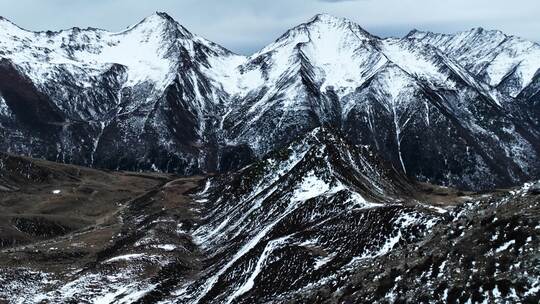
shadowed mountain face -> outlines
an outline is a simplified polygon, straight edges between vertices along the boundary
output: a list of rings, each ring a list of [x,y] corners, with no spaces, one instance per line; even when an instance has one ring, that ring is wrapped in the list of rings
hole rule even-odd
[[[157,13],[123,32],[113,33],[96,29],[74,29],[57,32],[28,32],[4,19],[0,20],[0,150],[69,163],[112,169],[157,170],[187,175],[196,173],[233,171],[274,150],[285,147],[297,136],[324,124],[339,129],[353,143],[370,146],[400,171],[419,180],[471,189],[485,189],[516,184],[539,176],[539,51],[537,44],[497,32],[478,29],[453,35],[413,32],[401,39],[382,39],[369,34],[358,25],[345,19],[320,15],[288,31],[273,43],[251,56],[239,56],[190,32],[164,13]]]
[[[92,28],[50,32],[28,32],[0,17],[0,150],[0,180],[0,302],[26,303],[264,303],[539,303],[540,279],[538,264],[540,220],[540,182],[521,182],[540,178],[539,45],[497,32],[478,29],[450,35],[414,31],[401,39],[375,37],[348,20],[321,14],[292,29],[251,57],[239,56],[188,31],[164,13],[158,13],[118,34]],[[10,153],[41,157],[58,163],[16,156]],[[519,185],[515,188],[495,191],[495,187]],[[425,182],[460,187],[462,191]]]
[[[162,174],[113,173],[10,156],[2,156],[0,164],[1,205],[7,210],[1,225],[0,236],[3,241],[13,230],[26,237],[0,244],[0,299],[17,299],[21,303],[111,302],[128,303],[326,303],[448,302],[537,303],[540,274],[537,265],[540,184],[530,183],[512,190],[489,193],[465,193],[413,181],[377,156],[370,148],[352,145],[337,132],[325,128],[314,130],[286,147],[272,152],[262,159],[231,173],[208,177],[179,178]],[[14,203],[15,197],[28,202],[38,197],[43,198],[39,204]]]
[[[212,151],[204,145],[212,140],[206,138],[205,118],[221,97],[219,92],[214,92],[209,83],[211,79],[202,74],[211,56],[228,58],[232,53],[201,38],[194,36],[166,15],[157,14],[120,33],[111,33],[95,29],[35,33],[22,30],[5,20],[0,21],[1,75],[0,83],[1,99],[2,149],[16,153],[38,156],[57,161],[114,169],[148,170],[152,168],[189,174],[205,169],[200,151]]]

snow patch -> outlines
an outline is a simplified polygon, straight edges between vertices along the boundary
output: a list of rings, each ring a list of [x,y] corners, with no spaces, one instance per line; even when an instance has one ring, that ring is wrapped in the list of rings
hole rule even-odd
[[[126,261],[143,258],[144,257],[147,255],[143,254],[128,254],[126,255],[119,256],[112,258],[111,258],[105,261],[105,263],[109,263],[121,261]]]

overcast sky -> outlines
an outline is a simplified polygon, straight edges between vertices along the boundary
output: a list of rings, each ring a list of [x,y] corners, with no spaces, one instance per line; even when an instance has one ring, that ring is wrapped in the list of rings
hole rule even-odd
[[[156,11],[165,11],[190,30],[239,53],[250,54],[274,40],[289,28],[305,21],[317,13],[327,13],[337,16],[346,17],[358,23],[371,33],[384,37],[389,36],[402,36],[414,28],[442,32],[454,32],[480,26],[489,29],[499,29],[509,34],[517,35],[535,41],[540,41],[540,0],[147,0],[0,0],[0,15],[27,29],[34,30],[57,30],[76,26],[85,27],[92,26],[114,31],[119,31],[151,14]]]

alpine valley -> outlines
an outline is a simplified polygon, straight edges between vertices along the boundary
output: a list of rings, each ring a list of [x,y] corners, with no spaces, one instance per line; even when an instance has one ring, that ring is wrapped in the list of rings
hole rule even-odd
[[[281,37],[251,56],[240,56],[187,30],[165,13],[157,13],[118,33],[93,28],[31,33],[0,17],[0,262],[0,303],[539,303],[540,290],[540,44],[479,27],[452,35],[413,30],[403,38],[379,38],[346,19],[321,14],[285,32]]]

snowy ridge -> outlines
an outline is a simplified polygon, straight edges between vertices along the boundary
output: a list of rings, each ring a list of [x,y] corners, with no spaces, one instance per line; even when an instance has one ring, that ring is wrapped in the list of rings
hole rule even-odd
[[[530,111],[505,91],[484,81],[452,55],[437,47],[409,37],[382,39],[368,34],[350,21],[325,15],[321,15],[288,31],[276,41],[250,57],[237,71],[243,71],[252,78],[254,87],[247,87],[243,94],[235,94],[234,102],[225,106],[220,124],[227,143],[233,145],[247,143],[257,156],[261,156],[287,143],[291,133],[304,133],[320,125],[340,126],[361,144],[374,145],[384,156],[405,172],[423,180],[474,189],[489,188],[494,184],[512,184],[524,180],[520,175],[536,176],[534,167],[538,160],[538,148],[530,139],[540,135],[528,119],[514,119]],[[440,142],[429,143],[444,154],[435,157],[444,159],[444,163],[426,165],[435,160],[431,152],[422,152],[427,162],[415,162],[416,151],[424,149],[425,142],[413,140],[432,136],[424,134],[437,129],[452,133],[473,148],[468,148],[461,143],[450,149]],[[499,140],[505,135],[488,123],[491,118],[513,130],[507,140]],[[458,166],[457,154],[467,154],[467,168],[476,167],[474,173]],[[490,172],[495,177],[491,180],[479,180],[476,172]],[[504,157],[509,169],[499,168],[493,159]],[[432,170],[435,166],[438,177],[434,178]],[[448,152],[456,147],[460,151]]]
[[[216,49],[219,53],[228,53],[223,49],[218,48],[212,43],[192,34],[165,14],[157,13],[123,31],[114,33],[94,28],[82,29],[77,28],[55,32],[33,32],[24,30],[5,20],[1,22],[0,47],[3,57],[11,60],[16,64],[25,68],[36,83],[42,83],[54,77],[54,71],[58,66],[67,68],[70,72],[78,77],[83,77],[76,71],[83,71],[90,74],[86,77],[95,77],[107,70],[113,64],[119,64],[128,67],[128,77],[125,85],[132,86],[147,81],[155,82],[158,88],[164,89],[175,70],[175,53],[171,53],[176,43],[187,50],[190,56],[195,56],[194,41]],[[90,85],[88,82],[81,85]]]
[[[124,31],[115,33],[97,29],[73,29],[56,32],[32,32],[21,29],[6,20],[0,21],[0,96],[0,122],[6,135],[0,142],[0,149],[59,161],[113,169],[150,170],[190,174],[239,168],[289,144],[295,135],[305,134],[318,127],[329,125],[342,131],[357,144],[373,146],[380,155],[408,174],[424,181],[472,189],[487,189],[512,185],[540,176],[540,131],[538,127],[538,45],[494,31],[477,30],[451,35],[444,35],[414,31],[402,39],[375,37],[350,20],[321,14],[291,29],[272,43],[250,56],[241,56],[190,32],[164,13],[156,13]],[[43,125],[50,127],[47,134],[42,134]]]
[[[218,303],[291,302],[310,303],[324,301],[385,303],[404,298],[417,302],[440,300],[466,302],[537,302],[539,276],[537,262],[540,204],[540,182],[532,182],[511,190],[486,193],[465,193],[448,188],[418,183],[404,176],[399,169],[381,160],[370,147],[353,145],[337,131],[329,128],[318,128],[258,161],[232,173],[210,176],[205,180],[200,177],[169,179],[164,175],[135,197],[118,205],[118,226],[109,237],[95,243],[93,239],[117,225],[107,223],[65,235],[20,247],[3,247],[0,253],[8,264],[0,274],[0,299],[17,299],[17,303],[61,303],[73,301],[96,303]],[[50,163],[51,172],[43,161],[3,156],[0,160],[0,182],[15,180],[39,184],[56,200],[71,190],[61,187],[82,170],[92,174],[107,174],[96,170]],[[21,262],[21,257],[41,257],[50,267]],[[59,184],[42,184],[45,177],[58,179]],[[53,189],[64,189],[58,194],[49,193]],[[36,232],[47,231],[38,229],[32,224],[31,229]]]
[[[438,34],[429,32],[413,31],[407,37],[435,46],[454,58],[473,73],[494,87],[500,87],[502,91],[514,97],[518,96],[523,89],[530,85],[540,68],[540,45],[514,36],[509,36],[499,31],[475,28],[468,31],[460,32],[452,35],[448,34]]]
[[[373,209],[381,208],[385,210],[393,205],[399,206],[391,196],[406,193],[409,189],[398,173],[386,172],[373,159],[365,158],[358,151],[350,152],[339,138],[325,130],[318,129],[312,132],[306,139],[296,142],[286,150],[278,152],[266,159],[241,170],[238,174],[213,180],[209,189],[202,194],[203,200],[209,207],[210,212],[207,216],[207,222],[193,232],[197,243],[207,252],[212,262],[215,255],[220,257],[201,278],[175,291],[175,296],[188,303],[225,302],[230,303],[245,299],[257,292],[255,282],[275,259],[276,252],[296,247],[301,248],[319,247],[327,253],[353,249],[339,249],[325,227],[328,223],[341,221],[343,217],[356,213],[361,217]],[[358,252],[359,256],[366,258],[385,254],[395,247],[401,238],[381,236],[381,245],[370,249],[379,253]],[[395,225],[404,225],[402,229],[418,229],[431,219],[419,213],[413,216],[419,221],[411,227],[396,218]],[[320,257],[313,257],[307,273],[318,272],[335,260],[329,259],[321,265]],[[313,230],[308,236],[296,231],[286,232],[296,220],[300,225]],[[349,163],[357,168],[354,175],[340,166]],[[308,281],[299,286],[314,288],[317,283]],[[342,262],[338,262],[340,272],[349,269]],[[364,190],[360,190],[360,183],[370,183]],[[345,233],[348,228],[340,227],[340,233]],[[224,284],[231,287],[223,290]]]

